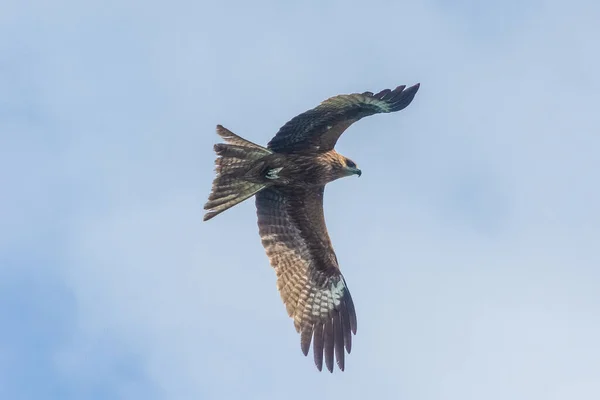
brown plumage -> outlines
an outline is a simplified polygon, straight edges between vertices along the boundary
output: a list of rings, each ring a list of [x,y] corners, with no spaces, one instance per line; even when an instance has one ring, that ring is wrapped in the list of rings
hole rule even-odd
[[[217,174],[207,204],[204,220],[208,220],[255,194],[260,237],[277,276],[277,286],[288,313],[301,337],[301,350],[307,355],[312,341],[315,365],[321,371],[324,357],[327,369],[332,372],[334,356],[340,369],[344,371],[344,348],[350,354],[352,334],[356,334],[357,323],[354,305],[340,268],[327,231],[323,211],[324,188],[327,183],[343,177],[361,173],[354,162],[336,152],[333,148],[341,134],[353,123],[368,115],[399,111],[410,104],[419,88],[419,83],[409,88],[400,86],[393,90],[387,89],[375,94],[370,92],[337,96],[327,99],[318,106],[297,116],[284,125],[265,148],[241,138],[219,125],[216,132],[228,143],[215,144]]]

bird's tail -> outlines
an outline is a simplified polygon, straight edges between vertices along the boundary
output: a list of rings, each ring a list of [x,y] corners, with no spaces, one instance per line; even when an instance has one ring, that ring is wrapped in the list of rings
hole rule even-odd
[[[217,175],[213,182],[212,190],[204,207],[207,211],[204,217],[204,222],[250,197],[263,189],[267,185],[246,180],[245,175],[251,165],[257,160],[273,152],[267,149],[242,138],[220,125],[217,125],[217,132],[227,143],[215,144],[214,149],[218,156],[215,162]]]

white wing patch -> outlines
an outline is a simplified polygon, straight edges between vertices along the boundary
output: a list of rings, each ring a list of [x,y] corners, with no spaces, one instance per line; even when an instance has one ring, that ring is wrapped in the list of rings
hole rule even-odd
[[[347,289],[343,279],[338,280],[340,281],[330,283],[329,290],[318,289],[309,294],[309,302],[307,302],[307,308],[311,309],[312,315],[317,316],[328,315],[333,310],[339,307]]]
[[[346,290],[346,286],[343,279],[341,279],[336,283],[332,282],[330,287],[333,303],[336,307],[340,305],[341,300]]]
[[[379,99],[370,97],[365,97],[364,99],[363,97],[363,102],[367,104],[372,104],[376,106],[383,112],[390,112],[390,107],[388,103]]]
[[[266,173],[265,177],[272,180],[274,179],[278,179],[279,177],[278,173],[283,169],[283,167],[279,167],[277,168],[271,169]]]

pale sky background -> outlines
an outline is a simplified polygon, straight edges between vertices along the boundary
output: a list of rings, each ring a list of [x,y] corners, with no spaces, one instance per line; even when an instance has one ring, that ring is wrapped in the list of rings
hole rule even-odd
[[[360,399],[461,400],[600,399],[600,370],[600,5],[594,1],[296,1],[165,2],[139,1],[4,1],[0,8],[0,399]],[[254,201],[247,202],[203,224],[203,207],[212,182],[216,123],[262,145],[289,119],[335,94],[378,90],[419,82],[423,84],[413,103],[400,113],[370,117],[350,127],[337,149],[360,164],[363,177],[338,180],[326,189],[325,208],[329,231],[358,312],[358,332],[344,372],[320,373],[300,351],[299,339],[276,290],[274,274],[258,238]]]

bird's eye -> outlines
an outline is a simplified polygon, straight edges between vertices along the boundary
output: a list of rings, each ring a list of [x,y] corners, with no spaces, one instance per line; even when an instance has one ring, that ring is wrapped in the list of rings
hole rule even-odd
[[[346,161],[347,167],[351,168],[355,168],[356,166],[356,164],[352,161],[348,159],[346,159]]]

